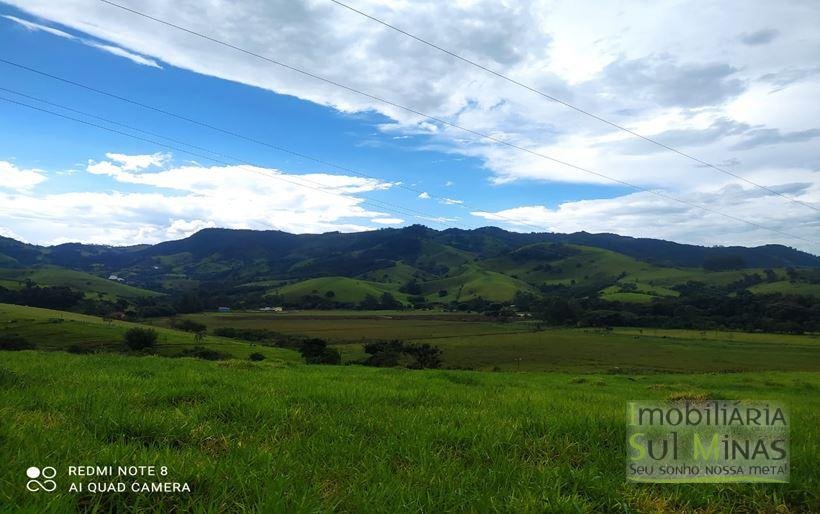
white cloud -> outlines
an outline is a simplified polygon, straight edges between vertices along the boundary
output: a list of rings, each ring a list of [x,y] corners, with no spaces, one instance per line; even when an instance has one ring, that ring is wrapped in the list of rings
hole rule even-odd
[[[109,153],[106,160],[88,165],[88,173],[110,175],[116,182],[143,186],[148,192],[72,192],[37,195],[21,193],[9,194],[0,193],[0,225],[15,227],[16,232],[37,243],[55,243],[73,241],[127,245],[183,238],[202,228],[215,226],[231,228],[274,229],[296,232],[354,231],[372,229],[368,222],[379,224],[398,224],[404,221],[379,210],[370,209],[361,194],[389,189],[393,184],[372,179],[321,173],[294,175],[272,169],[249,166],[212,166],[187,165],[168,167],[172,156],[166,154],[128,155]],[[0,163],[0,177],[10,169],[8,163]]]
[[[68,39],[76,40],[77,38],[70,34],[55,28],[36,23],[13,16],[9,15],[3,15],[1,16],[14,22],[31,31],[41,31],[49,33],[56,36]]]
[[[11,229],[0,225],[0,237],[12,238],[18,241],[24,242],[28,242],[27,240],[15,232]]]
[[[431,197],[429,193],[425,192],[421,192],[418,196],[419,199],[430,199]]]
[[[370,220],[371,222],[386,225],[396,225],[401,224],[405,222],[405,220],[400,218],[375,218]]]
[[[465,203],[461,200],[448,198],[440,198],[440,203],[447,205],[459,205]]]
[[[735,162],[731,171],[771,187],[788,187],[785,175],[800,174],[812,187],[795,193],[801,201],[818,201],[811,193],[820,184],[818,141],[787,137],[742,151],[732,150],[750,134],[809,134],[820,127],[820,75],[815,71],[820,42],[815,20],[820,16],[820,2],[770,2],[751,10],[743,0],[665,3],[532,0],[512,3],[481,0],[458,2],[390,2],[362,0],[356,7],[396,24],[532,86],[663,141],[670,137],[685,150],[709,162]],[[204,10],[196,0],[179,0],[171,10],[165,0],[146,0],[137,7],[142,11],[407,106],[619,180],[691,199],[704,189],[746,184],[637,140],[618,131],[419,44],[329,2],[217,2]],[[612,184],[610,180],[503,146],[475,140],[474,136],[159,24],[93,0],[9,0],[20,9],[134,53],[195,72],[255,86],[350,112],[376,111],[393,121],[378,128],[394,137],[413,136],[418,145],[480,160],[495,185],[524,181]],[[770,208],[788,210],[795,206],[777,197]],[[748,195],[745,201],[755,205],[759,200]],[[710,242],[722,242],[718,234]]]
[[[172,219],[165,232],[169,240],[183,239],[205,228],[213,228],[217,226],[213,220],[194,220]]]
[[[771,4],[762,9],[746,10],[740,0],[697,10],[687,3],[646,6],[639,2],[594,7],[599,16],[586,16],[590,5],[535,0],[510,6],[486,0],[473,2],[415,2],[390,5],[367,1],[357,7],[401,24],[536,87],[653,135],[688,126],[697,131],[705,116],[715,121],[730,114],[730,107],[752,93],[761,76],[775,77],[814,62],[820,41],[812,23],[820,8],[809,4]],[[650,145],[651,159],[598,147],[603,142],[623,134],[440,54],[334,5],[322,3],[290,4],[250,1],[202,10],[191,0],[179,2],[172,11],[157,0],[141,3],[140,9],[241,46],[321,73],[327,77],[474,129],[502,136],[506,140],[638,185],[683,188],[726,179],[709,169],[692,170],[694,164],[678,156],[658,155]],[[376,110],[398,121],[381,127],[400,136],[418,133],[435,134],[435,141],[449,151],[482,159],[498,184],[527,179],[603,183],[610,181],[511,149],[473,140],[473,136],[328,85],[91,0],[70,0],[58,3],[41,0],[12,1],[22,9],[183,68],[292,95],[346,111]],[[763,122],[768,128],[800,132],[813,129],[820,112],[815,102],[803,103],[802,126],[784,127],[773,113]],[[697,150],[706,160],[723,161],[732,156],[730,138]],[[781,34],[768,44],[749,48],[740,34]],[[731,12],[736,32],[730,38],[717,12]],[[743,159],[736,173],[755,173],[756,159]],[[790,86],[779,93],[778,105],[789,104],[796,87]],[[262,29],[286,19],[289,30],[273,31]],[[810,145],[791,150],[801,156],[817,154]],[[820,83],[811,85],[816,96]]]
[[[86,169],[89,173],[101,175],[108,175],[115,176],[121,172],[121,168],[114,164],[109,161],[104,161],[98,162],[94,161],[90,161]]]
[[[45,172],[37,169],[21,169],[12,163],[7,161],[0,161],[0,189],[21,190],[28,190],[46,180]]]
[[[160,69],[162,68],[156,61],[115,46],[89,41],[82,41],[86,44],[117,56],[123,57],[137,64]]]
[[[164,153],[159,153],[139,155],[129,155],[114,153],[106,153],[106,157],[111,160],[101,161],[89,160],[86,169],[90,173],[98,175],[107,175],[124,182],[139,182],[136,176],[128,172],[136,172],[165,165],[171,158],[170,154]]]
[[[691,193],[682,199],[729,213],[737,218],[751,220],[762,228],[725,218],[716,213],[706,213],[700,209],[665,199],[648,192],[639,192],[608,199],[586,200],[562,203],[555,208],[538,205],[522,206],[493,212],[473,211],[473,215],[503,226],[528,232],[538,230],[566,233],[585,231],[594,233],[605,232],[641,237],[657,238],[710,246],[718,233],[722,245],[758,246],[774,242],[807,250],[816,254],[820,253],[820,242],[816,239],[820,231],[820,219],[805,208],[792,204],[783,205],[778,198],[762,194],[759,190],[730,185],[721,189]],[[814,243],[778,234],[766,229],[772,229],[801,237]],[[820,188],[811,190],[812,197],[820,200]],[[810,186],[806,184],[795,184],[790,192]]]
[[[134,53],[122,48],[75,36],[64,31],[45,25],[33,22],[9,15],[2,15],[2,17],[9,19],[31,31],[40,31],[48,33],[52,35],[79,42],[88,46],[93,47],[114,55],[126,58],[137,64],[161,69],[161,67],[156,61]]]

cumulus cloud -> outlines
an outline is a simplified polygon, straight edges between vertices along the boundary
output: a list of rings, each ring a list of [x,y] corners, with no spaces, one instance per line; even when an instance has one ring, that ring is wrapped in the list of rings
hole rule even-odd
[[[739,150],[746,150],[760,146],[773,145],[784,143],[792,143],[805,142],[820,137],[820,129],[813,129],[783,133],[776,129],[759,129],[748,132],[747,137],[739,143],[732,146],[732,149]]]
[[[757,42],[785,27],[802,43],[786,40],[777,57],[768,48],[753,55],[743,51],[747,44],[721,39],[725,23],[708,12],[685,5],[647,7],[643,2],[600,7],[600,16],[592,20],[581,5],[540,0],[510,4],[481,0],[474,2],[416,2],[390,4],[367,0],[357,7],[405,27],[542,90],[635,127],[647,127],[652,134],[681,128],[692,109],[721,109],[725,103],[745,94],[752,81],[807,60],[820,39],[809,21],[819,8],[806,4],[749,10],[739,1],[722,5],[738,27],[766,25],[767,30],[746,34]],[[158,0],[141,2],[138,9],[259,53],[271,56],[373,94],[550,155],[574,145],[581,154],[617,132],[457,61],[330,3],[267,2],[252,0],[201,10],[193,0],[178,1],[172,10]],[[318,81],[91,0],[68,0],[57,3],[44,0],[11,0],[19,8],[143,55],[148,55],[186,69],[284,93],[349,112],[375,110],[394,120],[379,127],[400,137],[413,133],[432,137],[440,149],[484,160],[496,183],[527,179],[555,180],[555,172],[540,174],[529,171],[531,157],[508,147],[501,147],[396,108]],[[677,173],[684,174],[691,164],[680,160],[662,165],[623,163],[631,172],[625,178],[643,184],[656,184]],[[590,180],[568,168],[561,180]],[[610,165],[609,156],[598,154],[595,164],[604,169]],[[267,30],[273,24],[283,30]]]
[[[663,131],[651,136],[656,140],[666,145],[679,148],[705,146],[716,142],[728,137],[742,134],[753,128],[749,125],[725,118],[719,118],[706,127],[700,128],[680,128]],[[632,139],[620,140],[612,146],[626,154],[643,154],[663,152],[664,148],[639,139]]]
[[[779,35],[779,31],[775,29],[763,29],[749,33],[744,33],[740,38],[743,43],[751,46],[764,45],[769,43],[775,39]]]
[[[820,242],[816,241],[820,228],[820,218],[805,208],[792,204],[783,205],[779,200],[754,189],[731,185],[717,190],[693,192],[685,196],[684,200],[729,213],[737,218],[751,220],[766,229],[731,220],[713,212],[705,212],[692,206],[668,200],[648,192],[639,192],[613,198],[565,202],[553,208],[541,205],[528,205],[493,212],[473,211],[472,215],[497,224],[524,231],[540,230],[566,233],[584,231],[626,234],[638,237],[658,238],[703,245],[712,245],[716,231],[721,233],[721,244],[754,246],[768,244],[775,242],[807,250],[816,254],[820,253]],[[820,198],[820,189],[807,190],[807,184],[795,184],[789,191],[794,194],[806,193],[816,201]],[[801,237],[813,243],[779,234],[767,229],[772,229]]]
[[[373,179],[321,173],[294,175],[274,169],[242,165],[205,167],[193,164],[170,166],[171,156],[166,154],[132,155],[109,153],[107,159],[89,164],[88,173],[109,175],[116,183],[144,186],[145,192],[70,192],[35,195],[22,192],[7,194],[0,191],[0,225],[9,225],[28,239],[43,243],[74,241],[127,245],[181,238],[206,227],[277,229],[293,232],[357,231],[373,228],[368,222],[379,225],[404,223],[403,221],[377,209],[368,208],[367,199],[359,195],[389,189],[393,184]],[[8,163],[0,163],[0,174],[6,185],[18,170]],[[31,183],[30,173],[42,178],[40,171],[23,170]]]
[[[430,194],[426,192],[421,192],[418,196],[419,199],[425,199],[423,200],[429,199],[431,198]]]
[[[620,96],[637,96],[661,107],[679,107],[692,108],[719,105],[742,93],[746,86],[737,76],[738,69],[725,63],[691,63],[679,64],[670,59],[650,58],[617,61],[607,66],[604,72],[614,94]]]
[[[534,87],[645,134],[687,149],[708,162],[737,162],[732,171],[773,188],[789,183],[784,177],[794,174],[816,187],[820,159],[812,133],[820,116],[820,81],[815,60],[820,51],[820,34],[815,28],[820,9],[818,2],[774,2],[751,10],[743,0],[728,0],[706,10],[686,1],[674,4],[637,2],[593,3],[538,0],[510,3],[481,0],[466,2],[389,2],[362,0],[356,7],[398,25]],[[171,10],[163,0],[147,0],[129,6],[298,67],[499,139],[642,187],[661,188],[679,196],[695,195],[705,183],[717,189],[741,182],[675,155],[655,150],[619,131],[494,77],[327,2],[251,1],[214,3],[206,10],[195,0],[179,0]],[[413,136],[405,144],[478,160],[487,180],[501,188],[512,182],[529,181],[613,184],[607,179],[511,148],[492,143],[464,132],[127,13],[94,0],[8,0],[23,11],[124,50],[194,72],[255,86],[347,112],[377,112],[388,119],[377,128],[393,137]]]
[[[159,153],[140,155],[128,155],[108,152],[105,156],[110,160],[98,162],[90,159],[86,170],[93,174],[110,175],[115,176],[119,175],[123,172],[138,171],[154,167],[161,167],[171,159],[170,154],[164,153]]]
[[[42,170],[34,169],[23,169],[19,168],[13,163],[6,161],[0,161],[0,189],[15,190],[28,190],[46,180],[45,174]]]
[[[767,73],[759,77],[760,81],[773,84],[776,88],[770,92],[775,93],[790,85],[813,77],[820,74],[820,67],[803,67],[801,68],[789,68],[783,69],[773,72]]]

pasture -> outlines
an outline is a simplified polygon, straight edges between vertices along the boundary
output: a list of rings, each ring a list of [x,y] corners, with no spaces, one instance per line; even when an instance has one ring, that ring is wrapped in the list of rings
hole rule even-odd
[[[401,512],[804,512],[820,511],[817,461],[820,419],[820,380],[817,373],[791,372],[670,375],[594,375],[428,371],[236,361],[215,362],[103,354],[82,356],[28,351],[0,353],[0,440],[0,510],[5,512],[128,511],[190,512]],[[733,399],[746,398],[785,401],[792,411],[790,484],[644,484],[625,481],[625,401],[635,399],[662,399],[680,395]],[[163,494],[67,492],[69,483],[111,480],[66,476],[67,465],[167,465],[169,481],[189,483],[190,493]],[[56,466],[58,491],[51,494],[27,493],[25,469],[33,464]]]
[[[128,329],[143,325],[60,311],[5,304],[0,304],[0,335],[20,337],[35,344],[38,349],[51,351],[68,350],[83,352],[110,352],[123,351],[123,335]],[[203,340],[198,341],[192,333],[160,327],[154,327],[158,334],[156,353],[165,356],[175,356],[185,349],[201,346],[219,351],[235,358],[246,358],[252,353],[261,353],[267,358],[292,362],[300,360],[298,354],[290,350],[254,345],[241,341],[213,336],[208,336]]]
[[[816,335],[788,335],[735,332],[621,328],[611,330],[571,328],[539,328],[535,322],[523,321],[504,323],[489,321],[484,316],[433,312],[306,312],[262,313],[249,312],[196,314],[185,317],[204,324],[211,330],[218,327],[265,329],[290,335],[324,338],[341,351],[344,360],[351,361],[363,358],[362,343],[378,339],[396,339],[436,345],[443,350],[444,366],[482,370],[603,372],[614,373],[747,371],[762,370],[791,370],[820,371],[820,337]]]

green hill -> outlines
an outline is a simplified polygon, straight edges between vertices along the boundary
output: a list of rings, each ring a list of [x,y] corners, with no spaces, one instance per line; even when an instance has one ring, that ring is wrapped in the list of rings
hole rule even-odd
[[[19,289],[27,278],[40,285],[67,286],[84,294],[87,302],[79,302],[71,309],[90,313],[111,310],[116,299],[128,300],[130,310],[150,316],[175,308],[182,292],[195,291],[203,301],[189,303],[196,308],[258,308],[273,300],[291,308],[378,308],[358,305],[369,296],[380,297],[387,292],[403,305],[426,303],[425,307],[466,308],[452,302],[469,302],[480,298],[492,303],[513,301],[518,292],[646,305],[660,298],[668,303],[688,287],[689,294],[722,295],[783,293],[820,297],[820,271],[813,256],[782,247],[736,248],[706,248],[603,234],[522,234],[493,229],[435,231],[421,226],[349,234],[296,235],[273,231],[204,230],[183,240],[142,247],[116,248],[74,244],[44,249],[6,239],[0,240],[0,247],[13,262],[55,262],[71,268],[41,265],[35,268],[0,269],[0,286]],[[34,302],[24,295],[8,294],[4,301],[63,308],[63,304]],[[128,284],[104,279],[109,273],[127,278]],[[805,267],[764,267],[760,265],[800,263]],[[594,305],[593,310],[618,309],[612,305]],[[141,297],[155,298],[150,302],[136,302]],[[167,294],[166,299],[156,299],[159,293]],[[397,307],[389,301],[385,308]]]
[[[305,296],[314,295],[329,298],[341,303],[357,303],[363,301],[367,295],[378,297],[385,293],[390,293],[398,300],[406,303],[406,295],[399,293],[395,285],[373,282],[361,279],[342,277],[321,277],[292,283],[272,290],[270,294],[277,294],[288,300],[295,301]],[[327,295],[332,292],[332,296]]]
[[[167,356],[176,356],[184,349],[200,346],[220,351],[236,358],[245,359],[250,353],[259,352],[271,359],[290,362],[298,361],[299,357],[296,352],[284,349],[253,345],[244,342],[208,335],[203,341],[196,341],[192,333],[159,327],[155,327],[120,321],[106,321],[100,318],[61,311],[5,304],[0,304],[0,336],[10,336],[21,337],[44,350],[66,350],[72,347],[85,352],[100,351],[105,352],[122,350],[124,333],[129,329],[135,327],[154,328],[158,333],[157,354]]]
[[[114,300],[121,298],[132,300],[143,297],[155,297],[162,296],[161,293],[125,284],[115,280],[111,280],[87,273],[58,267],[49,266],[35,269],[0,269],[0,285],[9,289],[18,289],[24,287],[27,279],[40,286],[66,286],[83,293],[87,296],[98,297],[108,300]]]

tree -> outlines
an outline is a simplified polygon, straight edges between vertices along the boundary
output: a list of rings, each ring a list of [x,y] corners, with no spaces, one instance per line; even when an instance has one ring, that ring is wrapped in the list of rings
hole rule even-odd
[[[399,291],[411,295],[420,295],[422,291],[421,287],[418,283],[415,278],[409,280],[409,281],[399,288]]]
[[[341,364],[341,356],[336,349],[328,347],[326,341],[316,338],[311,338],[303,341],[300,346],[299,350],[304,360],[308,364]]]
[[[392,294],[385,292],[380,297],[379,301],[381,309],[399,309],[403,306],[399,301],[394,298]]]
[[[175,306],[176,310],[181,313],[190,313],[201,312],[204,308],[204,304],[198,293],[195,291],[187,291],[180,297]]]
[[[367,343],[363,345],[364,352],[370,355],[363,363],[370,366],[383,367],[396,367],[404,362],[410,369],[418,369],[439,368],[441,364],[441,350],[437,347],[427,344],[413,344],[398,340],[388,340]],[[413,359],[408,364],[408,358]]]
[[[172,318],[171,322],[171,326],[176,329],[194,333],[203,332],[207,330],[207,326],[205,324],[194,321],[190,319],[184,318],[180,320]]]
[[[140,351],[152,348],[156,345],[158,336],[156,330],[144,328],[136,327],[126,331],[123,337],[125,345],[130,349],[136,351]]]
[[[376,310],[380,308],[380,304],[378,299],[372,294],[367,294],[363,300],[359,304],[361,309],[366,310]]]
[[[703,262],[702,267],[708,271],[721,271],[739,269],[744,268],[745,262],[742,257],[734,255],[719,255],[706,258]]]
[[[441,349],[426,343],[422,344],[414,345],[408,345],[405,351],[415,358],[415,363],[408,367],[416,369],[436,369],[441,367],[442,361],[441,357],[442,353]]]

